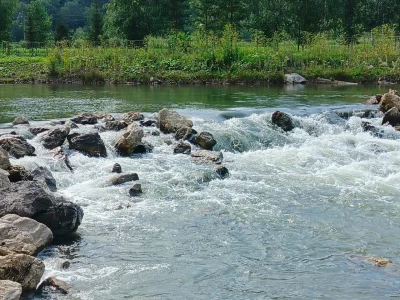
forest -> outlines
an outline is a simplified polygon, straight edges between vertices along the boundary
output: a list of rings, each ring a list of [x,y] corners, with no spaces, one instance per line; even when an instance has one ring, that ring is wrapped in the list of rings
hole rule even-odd
[[[307,36],[318,33],[328,34],[333,38],[342,38],[348,43],[353,42],[362,34],[385,24],[389,25],[396,30],[396,34],[400,36],[400,1],[377,0],[219,0],[75,0],[0,0],[0,41],[8,41],[49,42],[63,40],[72,41],[85,40],[99,43],[111,40],[115,42],[131,40],[142,40],[147,36],[165,36],[178,32],[189,34],[199,30],[221,35],[227,23],[235,28],[241,39],[249,40],[257,36],[269,38],[278,35],[295,39],[301,44],[307,41]]]

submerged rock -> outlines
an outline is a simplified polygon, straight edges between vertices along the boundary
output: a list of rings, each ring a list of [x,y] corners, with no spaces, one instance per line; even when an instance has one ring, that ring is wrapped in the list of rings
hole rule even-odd
[[[30,122],[26,119],[22,117],[16,117],[12,123],[12,125],[28,125],[29,123]]]
[[[39,181],[40,182],[48,187],[50,191],[55,192],[57,191],[57,186],[56,181],[49,169],[47,167],[39,166],[32,170],[28,175],[28,179],[31,180]]]
[[[361,118],[368,118],[368,119],[381,117],[383,113],[378,110],[375,110],[367,109],[365,110],[341,110],[335,111],[338,116],[346,120],[350,119],[353,116]]]
[[[21,284],[13,281],[7,280],[0,280],[0,299],[9,300],[19,300],[22,293],[22,288]]]
[[[189,143],[181,142],[174,148],[174,154],[185,154],[190,155],[191,153],[191,145]]]
[[[129,156],[133,154],[136,147],[139,146],[144,135],[143,129],[138,125],[135,123],[133,123],[128,126],[127,130],[118,140],[115,145],[115,147],[118,153],[122,156]]]
[[[288,84],[304,84],[308,81],[305,78],[300,75],[296,73],[292,73],[288,74],[285,74],[284,77],[284,82]]]
[[[27,292],[34,291],[44,273],[45,267],[44,263],[41,260],[26,254],[10,254],[5,256],[0,256],[0,280],[8,280],[17,282],[21,284],[22,290],[24,293]]]
[[[218,163],[222,163],[223,157],[223,156],[222,152],[218,152],[206,150],[199,150],[201,151],[197,151],[191,155],[194,160],[198,162],[215,163],[220,164]]]
[[[57,147],[50,152],[53,156],[55,158],[64,162],[67,167],[72,171],[73,169],[68,157],[65,153],[63,149],[61,147]]]
[[[95,114],[89,113],[85,113],[78,115],[70,120],[77,124],[87,125],[90,124],[97,124],[98,122],[98,118]]]
[[[158,117],[158,125],[160,130],[164,133],[174,133],[179,129],[185,127],[193,127],[193,122],[185,117],[179,114],[175,111],[164,108],[159,112]]]
[[[133,154],[141,154],[152,153],[153,150],[153,146],[147,143],[141,143],[133,149]]]
[[[217,143],[212,134],[208,132],[201,132],[200,134],[196,136],[193,143],[203,149],[208,150],[212,150],[213,148]]]
[[[8,155],[7,151],[0,147],[0,169],[6,170],[11,167],[11,164]]]
[[[283,129],[285,131],[290,131],[294,129],[295,127],[294,123],[291,116],[289,114],[279,111],[277,111],[272,114],[272,123]]]
[[[145,121],[140,121],[140,125],[144,127],[150,127],[155,126],[157,125],[157,121],[153,120],[147,120]]]
[[[0,192],[0,217],[10,214],[15,214],[24,217],[31,218],[39,222],[44,224],[52,230],[54,236],[64,236],[76,231],[82,220],[83,216],[83,212],[80,206],[68,201],[61,197],[57,198],[40,183],[35,181],[22,181],[12,184],[7,188],[1,189]]]
[[[392,262],[390,259],[389,259],[381,257],[367,257],[365,261],[373,264],[377,267],[385,267],[393,263]]]
[[[382,138],[383,136],[383,131],[370,123],[370,122],[363,121],[361,125],[363,130],[363,131],[367,131],[373,133],[371,134],[377,137]]]
[[[14,214],[9,214],[0,218],[0,234],[1,246],[15,253],[25,254],[34,256],[51,243],[53,239],[53,235],[50,229],[46,226],[32,219],[24,217],[20,217]]]
[[[112,185],[118,185],[123,184],[127,182],[135,181],[139,180],[138,174],[136,173],[132,173],[130,174],[126,174],[115,177],[109,180]]]
[[[0,147],[7,151],[10,155],[15,157],[16,159],[21,158],[25,156],[31,156],[35,153],[35,148],[26,141],[23,139],[16,137],[8,137],[0,139]]]
[[[129,194],[131,197],[135,197],[141,195],[143,192],[140,184],[135,184],[131,189],[130,187]]]
[[[60,127],[62,128],[57,128],[47,132],[42,138],[42,144],[46,149],[50,149],[50,150],[63,145],[70,131],[70,127]]]
[[[106,148],[103,141],[98,133],[78,134],[73,134],[73,136],[70,135],[68,138],[69,144],[70,149],[76,150],[90,157],[107,157],[107,153]]]

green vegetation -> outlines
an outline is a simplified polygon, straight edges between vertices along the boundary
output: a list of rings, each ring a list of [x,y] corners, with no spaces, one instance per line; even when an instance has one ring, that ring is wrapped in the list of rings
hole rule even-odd
[[[296,41],[279,35],[271,39],[258,34],[250,42],[242,41],[233,26],[227,25],[222,36],[207,34],[203,31],[197,31],[190,35],[179,33],[171,35],[166,39],[147,36],[144,47],[110,45],[94,47],[88,43],[71,46],[61,42],[41,57],[27,57],[30,53],[25,53],[23,57],[0,55],[0,81],[49,80],[88,82],[122,82],[147,83],[160,81],[170,83],[204,83],[208,82],[225,83],[274,83],[283,81],[283,74],[289,72],[297,72],[310,79],[320,77],[361,82],[375,82],[382,77],[388,80],[400,81],[400,43],[396,41],[395,30],[388,26],[377,28],[372,33],[360,38],[357,44],[347,45],[345,41],[337,41],[324,34],[309,35],[306,42],[298,51]]]

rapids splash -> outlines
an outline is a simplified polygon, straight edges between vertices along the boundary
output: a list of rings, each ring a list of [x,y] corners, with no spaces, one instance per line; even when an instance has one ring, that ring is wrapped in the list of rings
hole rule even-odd
[[[284,132],[272,124],[270,112],[222,121],[192,117],[195,129],[211,132],[218,142],[215,149],[223,152],[225,164],[230,172],[230,177],[224,180],[212,178],[209,165],[194,163],[188,155],[173,155],[175,141],[171,135],[153,135],[155,128],[146,128],[143,140],[153,146],[152,153],[127,157],[118,156],[112,145],[120,133],[109,131],[100,133],[108,152],[108,158],[90,158],[78,152],[69,152],[73,173],[62,163],[49,156],[36,136],[29,142],[36,147],[37,157],[25,157],[11,162],[30,168],[39,165],[48,166],[57,181],[59,194],[84,207],[85,217],[76,238],[55,245],[40,254],[46,265],[46,276],[55,276],[71,284],[74,292],[65,299],[240,299],[293,298],[364,298],[399,297],[399,293],[400,205],[400,134],[391,127],[381,126],[381,118],[368,119],[355,115],[343,120],[334,112],[330,111],[294,117],[296,128],[290,132]],[[118,162],[125,173],[137,172],[144,192],[140,197],[130,198],[127,185],[107,186],[113,164]],[[389,257],[394,263],[390,268],[378,269],[366,259],[375,256]],[[91,124],[78,128],[81,133],[96,131]],[[378,131],[365,131],[365,121]],[[32,126],[48,126],[49,122],[33,122]],[[26,128],[18,127],[16,133],[26,135]],[[62,267],[65,261],[71,262],[68,269]],[[146,118],[155,119],[155,114],[146,114]],[[6,125],[1,132],[9,131]]]

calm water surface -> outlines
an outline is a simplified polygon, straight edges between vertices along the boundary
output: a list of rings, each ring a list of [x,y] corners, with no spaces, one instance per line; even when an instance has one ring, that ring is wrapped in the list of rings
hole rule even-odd
[[[66,118],[83,111],[103,111],[117,114],[134,110],[145,112],[146,118],[154,118],[157,111],[164,107],[174,108],[193,120],[195,130],[212,132],[218,142],[216,149],[222,151],[231,176],[226,180],[213,179],[212,165],[194,163],[188,156],[172,154],[174,146],[166,144],[164,140],[173,140],[169,135],[151,136],[152,128],[145,128],[145,141],[154,146],[154,152],[140,157],[120,158],[111,146],[121,133],[109,132],[100,133],[109,153],[107,158],[89,158],[78,153],[70,153],[74,173],[52,158],[40,144],[40,136],[30,139],[38,156],[11,161],[31,168],[37,164],[49,167],[58,181],[59,194],[83,206],[85,216],[77,238],[51,247],[40,254],[46,265],[46,276],[55,276],[73,285],[72,294],[61,299],[318,299],[380,299],[400,297],[400,135],[391,128],[380,125],[381,119],[368,120],[382,130],[383,139],[361,130],[362,118],[339,119],[331,112],[338,109],[349,111],[371,107],[362,104],[369,96],[387,91],[376,87],[289,87],[153,87],[102,86],[98,87],[30,85],[2,85],[0,89],[0,132],[10,131],[10,123],[15,116],[23,115],[33,120],[33,125],[50,126],[49,121],[56,118]],[[111,187],[107,184],[112,166],[117,161],[125,172],[137,172],[145,194],[135,199],[128,196],[129,184]],[[271,123],[271,113],[278,108],[292,113],[298,126],[292,133],[278,131]],[[390,258],[394,263],[386,268],[377,268],[367,260],[375,255]],[[81,126],[78,131],[87,132],[96,130],[90,126]],[[66,259],[72,263],[68,269],[62,269],[61,265]],[[17,131],[28,136],[26,127],[17,127]]]

